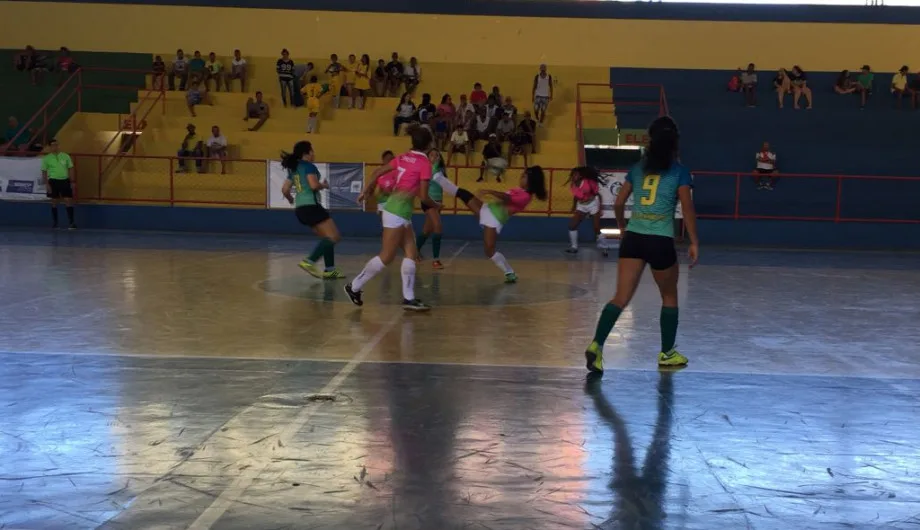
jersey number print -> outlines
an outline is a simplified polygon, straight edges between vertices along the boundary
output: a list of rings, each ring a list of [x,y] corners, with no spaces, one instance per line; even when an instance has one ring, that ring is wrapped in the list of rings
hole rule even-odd
[[[642,188],[648,192],[648,196],[640,198],[640,205],[649,206],[655,203],[657,196],[657,191],[660,181],[660,175],[651,175],[651,174],[644,177]]]

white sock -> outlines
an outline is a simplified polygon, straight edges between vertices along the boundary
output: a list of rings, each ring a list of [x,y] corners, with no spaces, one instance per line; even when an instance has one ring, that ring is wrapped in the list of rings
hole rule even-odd
[[[490,259],[496,264],[496,266],[500,268],[504,274],[510,274],[514,272],[510,265],[504,256],[500,252],[496,252]]]
[[[405,300],[414,300],[415,298],[414,288],[416,269],[416,264],[414,260],[408,258],[404,258],[401,265],[402,283],[403,296]]]
[[[569,232],[569,236],[571,247],[571,248],[576,249],[578,248],[578,231],[576,230],[570,230]]]
[[[351,284],[354,291],[361,291],[363,286],[371,280],[375,276],[385,268],[385,265],[379,257],[380,256],[375,256],[367,263],[362,271],[354,279]]]
[[[440,185],[443,190],[450,195],[456,196],[458,190],[458,186],[449,179],[440,172],[433,176],[433,180]]]

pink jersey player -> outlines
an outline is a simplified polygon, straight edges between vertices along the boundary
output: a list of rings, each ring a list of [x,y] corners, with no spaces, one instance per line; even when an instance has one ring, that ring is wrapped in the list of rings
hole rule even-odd
[[[600,196],[600,175],[596,169],[589,167],[575,167],[570,174],[571,184],[570,189],[574,199],[573,208],[573,214],[569,224],[569,232],[570,246],[565,252],[574,254],[578,252],[578,240],[579,236],[578,227],[584,218],[588,216],[593,217],[593,226],[596,237],[600,232],[601,205]]]
[[[592,201],[599,193],[599,185],[597,181],[585,178],[581,178],[578,182],[573,181],[570,189],[575,200],[582,203]]]

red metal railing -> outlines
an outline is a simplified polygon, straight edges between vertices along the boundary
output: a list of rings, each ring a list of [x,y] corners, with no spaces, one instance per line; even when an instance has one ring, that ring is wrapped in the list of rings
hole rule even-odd
[[[774,175],[740,172],[693,171],[694,179],[717,177],[734,179],[734,189],[733,212],[729,214],[714,214],[700,213],[698,217],[705,219],[761,220],[810,221],[833,222],[894,223],[920,224],[920,219],[910,219],[851,217],[842,215],[844,181],[892,181],[911,182],[920,184],[920,177],[893,176],[849,175],[782,173]],[[779,215],[747,214],[742,211],[741,203],[742,187],[746,180],[758,179],[767,177],[775,177],[782,180],[792,180],[815,179],[826,181],[835,181],[835,188],[834,211],[833,215]]]

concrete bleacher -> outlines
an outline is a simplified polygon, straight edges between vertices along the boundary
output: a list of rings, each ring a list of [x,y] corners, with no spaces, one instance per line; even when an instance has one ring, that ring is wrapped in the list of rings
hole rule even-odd
[[[220,175],[218,163],[210,164],[208,174],[170,175],[169,160],[125,158],[98,183],[98,171],[84,179],[106,198],[155,200],[214,201],[257,204],[265,198],[265,159],[277,159],[281,150],[289,150],[297,141],[308,139],[313,143],[318,161],[376,163],[384,150],[400,151],[409,149],[409,138],[392,136],[392,120],[399,98],[369,98],[365,110],[332,108],[330,95],[324,96],[318,134],[306,134],[306,108],[283,108],[274,68],[275,58],[249,58],[249,76],[246,93],[240,93],[238,81],[233,84],[233,92],[210,91],[210,105],[197,105],[195,118],[187,110],[184,91],[167,92],[166,113],[156,107],[146,118],[147,125],[136,146],[137,155],[174,157],[184,137],[186,124],[196,124],[199,135],[208,136],[212,125],[218,125],[230,144],[230,158],[248,159],[254,162],[229,162],[226,175]],[[423,77],[413,99],[419,104],[422,93],[430,93],[436,105],[444,93],[450,93],[458,104],[460,93],[469,93],[474,82],[481,82],[488,92],[492,85],[500,86],[504,95],[512,97],[521,114],[532,107],[530,94],[535,68],[528,66],[462,65],[442,64],[422,64]],[[550,70],[556,81],[556,97],[550,108],[546,124],[537,132],[538,152],[529,162],[547,167],[568,168],[577,163],[578,147],[575,132],[575,84],[584,80],[605,82],[606,68],[560,68]],[[245,130],[254,123],[243,121],[245,100],[260,89],[271,108],[271,118],[258,132]],[[83,123],[75,119],[71,134],[98,142],[111,137],[111,133],[94,132],[89,128],[99,124],[100,117],[85,117]],[[462,185],[477,190],[478,168],[463,168],[458,173]],[[144,90],[131,109],[145,115],[150,102],[143,102]],[[322,71],[327,60],[294,58],[300,64],[311,60]],[[482,142],[477,146],[470,164],[479,166]],[[557,186],[558,201],[570,200],[565,189]],[[515,171],[506,182],[517,183]],[[519,166],[524,162],[517,156],[512,164]],[[461,156],[453,161],[455,165],[464,162]],[[319,74],[320,82],[326,81],[326,76]],[[80,175],[94,171],[89,167]],[[171,55],[162,53],[167,62]]]
[[[728,92],[726,87],[731,71],[612,68],[610,80],[615,83],[661,83],[666,91],[670,112],[682,127],[681,160],[699,174],[696,183],[698,207],[701,213],[730,214],[734,211],[735,177],[707,175],[703,172],[748,172],[753,170],[755,154],[765,140],[777,154],[780,170],[787,173],[914,176],[912,130],[916,116],[905,99],[903,109],[897,109],[889,91],[891,73],[876,74],[874,93],[864,110],[860,110],[858,95],[837,95],[832,91],[837,72],[809,72],[809,85],[813,90],[814,108],[806,111],[803,95],[801,111],[793,109],[791,96],[787,97],[784,109],[779,109],[772,87],[773,71],[759,72],[758,107],[746,108],[741,94]],[[806,217],[832,217],[836,210],[838,179],[790,177],[781,181],[774,193],[758,192],[749,178],[742,181],[740,200],[741,213],[751,215],[786,215]],[[920,182],[846,179],[841,190],[842,217],[919,219],[915,197],[920,190]],[[626,127],[646,126],[629,113],[621,114],[618,106],[618,120]]]

